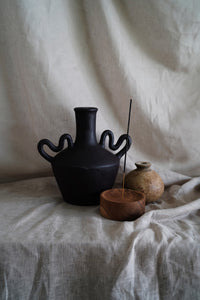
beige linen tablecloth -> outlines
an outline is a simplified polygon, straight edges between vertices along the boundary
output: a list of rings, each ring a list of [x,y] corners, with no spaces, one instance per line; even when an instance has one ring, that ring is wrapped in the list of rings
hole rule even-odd
[[[136,221],[126,222],[120,222],[108,220],[101,217],[98,206],[84,207],[74,206],[63,202],[54,178],[50,177],[33,179],[3,184],[0,187],[0,299],[26,300],[31,299],[68,299],[100,300],[119,299],[143,299],[147,300],[168,299],[195,300],[200,298],[200,178],[191,178],[172,173],[162,174],[167,187],[164,194],[158,202],[146,206],[146,213]]]

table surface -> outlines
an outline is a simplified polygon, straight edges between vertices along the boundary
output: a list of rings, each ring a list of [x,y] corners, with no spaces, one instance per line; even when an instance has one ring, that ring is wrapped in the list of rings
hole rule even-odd
[[[137,220],[129,222],[118,222],[105,219],[100,215],[99,206],[81,207],[68,204],[63,201],[53,177],[47,177],[0,184],[0,299],[121,299],[183,299],[200,299],[200,293],[200,199],[200,178],[190,178],[183,184],[175,184],[168,186],[160,200],[146,206],[146,213]]]

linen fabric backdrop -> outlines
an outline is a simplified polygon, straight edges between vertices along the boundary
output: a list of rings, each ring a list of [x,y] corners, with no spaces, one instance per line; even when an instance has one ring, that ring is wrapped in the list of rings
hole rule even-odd
[[[133,142],[127,158],[127,170],[135,168],[134,163],[138,160],[150,161],[159,168],[178,172],[185,175],[196,176],[200,175],[200,146],[199,121],[200,109],[200,2],[196,0],[187,1],[181,0],[133,0],[116,1],[100,0],[70,1],[64,0],[50,1],[11,0],[0,2],[0,139],[0,180],[4,181],[52,174],[50,164],[40,157],[37,151],[37,142],[43,138],[48,138],[57,145],[60,134],[69,133],[75,138],[75,118],[73,108],[79,106],[93,106],[98,108],[97,119],[97,138],[106,129],[112,130],[116,141],[121,134],[126,133],[129,103],[129,99],[133,98],[130,132]]]

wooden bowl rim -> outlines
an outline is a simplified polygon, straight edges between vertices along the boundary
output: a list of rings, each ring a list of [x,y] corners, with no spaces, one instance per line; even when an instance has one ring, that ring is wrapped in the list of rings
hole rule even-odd
[[[141,196],[141,198],[137,200],[129,201],[118,201],[106,199],[103,196],[103,194],[111,190],[117,190],[121,189],[122,191],[122,188],[111,188],[113,189],[109,189],[104,191],[100,194],[100,201],[105,201],[109,203],[114,203],[118,205],[122,205],[122,204],[124,205],[131,204],[131,203],[144,201],[144,205],[145,205],[146,197],[144,193],[140,191],[129,189],[125,188],[125,190],[127,190],[131,191],[131,193],[137,194]]]

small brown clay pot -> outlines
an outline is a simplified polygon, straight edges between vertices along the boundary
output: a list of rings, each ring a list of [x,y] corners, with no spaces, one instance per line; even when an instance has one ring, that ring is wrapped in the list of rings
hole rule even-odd
[[[135,164],[137,168],[126,175],[125,180],[125,186],[126,188],[134,190],[143,192],[146,196],[146,203],[154,202],[160,198],[164,191],[164,184],[161,178],[155,171],[150,169],[152,163],[139,161],[135,163]]]
[[[105,191],[101,193],[100,198],[100,212],[102,216],[108,219],[120,221],[132,221],[136,219],[142,215],[145,211],[145,196],[143,193],[127,189],[124,189],[124,194],[122,189],[120,188],[116,188],[114,189],[110,189]]]

